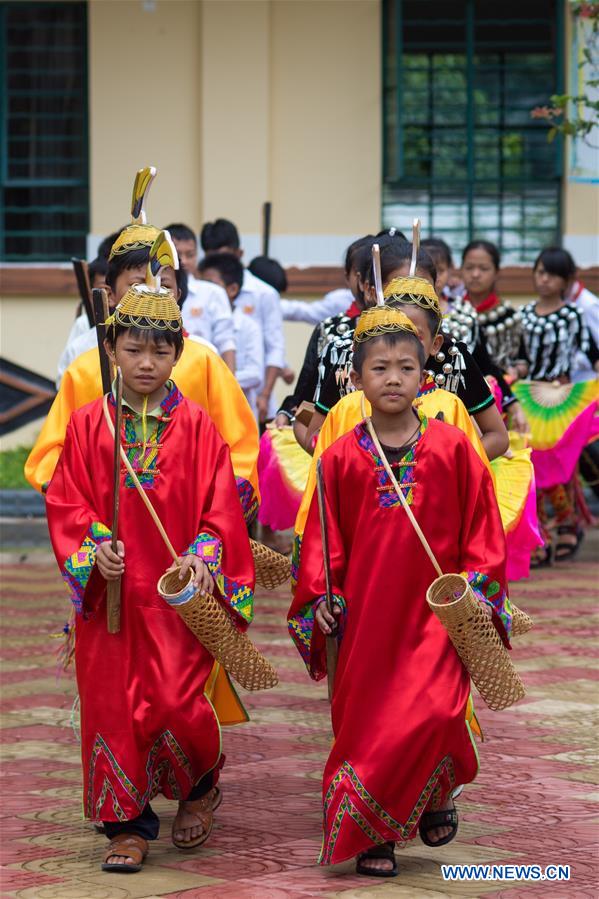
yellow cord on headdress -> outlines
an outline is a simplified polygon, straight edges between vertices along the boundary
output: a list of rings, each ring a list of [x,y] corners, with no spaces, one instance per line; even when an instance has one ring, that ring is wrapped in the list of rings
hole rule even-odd
[[[142,434],[143,444],[141,460],[142,468],[145,467],[146,451],[148,441],[147,438],[147,417],[148,395],[144,395],[142,410]]]

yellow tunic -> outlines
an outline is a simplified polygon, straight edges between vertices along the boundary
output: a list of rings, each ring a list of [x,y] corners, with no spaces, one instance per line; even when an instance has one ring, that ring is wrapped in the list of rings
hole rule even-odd
[[[237,479],[250,483],[254,496],[250,497],[249,486],[246,495],[249,504],[259,501],[257,461],[259,447],[257,425],[246,399],[234,376],[220,357],[207,347],[193,340],[185,339],[183,352],[173,371],[173,378],[184,396],[199,404],[207,411],[230,450],[233,468]],[[63,447],[67,426],[73,411],[102,396],[102,389],[98,350],[93,348],[79,356],[66,370],[58,393],[25,466],[25,475],[29,483],[40,492],[51,479]],[[212,701],[221,724],[232,724],[247,720],[247,715],[224,670],[216,663],[208,683],[207,696]]]
[[[185,339],[183,352],[173,371],[173,379],[184,396],[202,406],[208,413],[231,451],[231,460],[236,477],[249,481],[255,495],[259,499],[257,468],[258,446],[258,434],[256,422],[245,397],[234,376],[221,358],[207,347],[193,340]],[[62,450],[67,426],[73,411],[102,396],[99,354],[94,347],[76,358],[63,375],[60,388],[36,442],[25,464],[25,478],[39,492],[50,481]]]
[[[316,463],[319,456],[337,439],[354,428],[363,418],[361,409],[362,391],[355,391],[344,396],[328,413],[319,435],[308,477],[307,483],[295,524],[295,534],[302,536],[316,483]],[[491,471],[489,462],[481,440],[463,403],[457,396],[443,389],[437,388],[425,393],[414,401],[414,406],[420,410],[429,418],[435,418],[439,412],[443,413],[443,420],[461,429],[468,437],[477,453]],[[365,400],[366,413],[370,416],[371,410],[370,404]]]

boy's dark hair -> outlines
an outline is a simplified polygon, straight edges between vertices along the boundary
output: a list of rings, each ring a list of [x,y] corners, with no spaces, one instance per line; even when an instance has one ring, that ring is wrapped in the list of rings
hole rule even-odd
[[[358,260],[366,247],[370,252],[372,245],[376,239],[374,235],[368,234],[352,242],[348,247],[345,254],[344,269],[346,277],[348,277],[352,269],[359,270]]]
[[[174,347],[177,355],[182,351],[184,344],[183,329],[175,332],[168,329],[163,330],[154,328],[141,328],[133,326],[129,327],[118,323],[111,327],[106,328],[106,338],[113,350],[116,345],[119,336],[126,332],[135,337],[143,338],[147,342],[153,341],[155,344],[166,343],[170,346]]]
[[[486,240],[473,240],[462,250],[462,265],[464,262],[467,254],[472,250],[477,249],[481,249],[487,253],[492,259],[495,269],[499,271],[501,259],[500,252],[496,245]]]
[[[88,264],[88,274],[90,285],[93,285],[93,282],[96,276],[101,276],[105,279],[108,268],[108,258],[99,256]]]
[[[143,247],[116,256],[112,259],[108,261],[105,279],[106,284],[113,290],[115,289],[118,276],[124,271],[139,267],[148,264],[150,253],[150,247]],[[175,272],[176,282],[180,295],[178,301],[179,308],[182,306],[188,294],[188,283],[187,274],[183,268],[179,267]]]
[[[200,233],[200,241],[203,251],[207,253],[219,250],[224,247],[235,249],[239,249],[240,245],[239,233],[235,225],[230,221],[220,217],[213,222],[208,222],[204,224]]]
[[[197,247],[197,237],[194,231],[188,226],[182,223],[174,223],[167,226],[163,229],[168,231],[173,239],[174,240],[187,241],[192,240]]]
[[[97,250],[97,257],[108,259],[112,247],[117,238],[124,229],[125,225],[123,227],[103,239],[100,243]]]
[[[354,370],[361,375],[364,362],[367,353],[367,349],[379,341],[384,341],[388,346],[392,347],[402,342],[406,342],[411,344],[416,353],[420,369],[422,372],[426,360],[423,346],[417,335],[407,331],[393,331],[356,344],[354,346],[352,365]]]
[[[279,262],[266,256],[257,256],[252,260],[248,266],[249,271],[254,275],[275,289],[278,293],[282,293],[287,290],[288,284],[286,273],[284,269]]]
[[[378,232],[375,238],[380,238],[384,236],[399,239],[408,242],[408,239],[405,234],[394,226],[392,226]]]
[[[412,245],[404,240],[393,237],[383,237],[377,240],[380,248],[381,274],[384,286],[389,279],[392,273],[406,262],[411,260]],[[428,253],[420,248],[417,255],[417,269],[424,271],[431,277],[433,284],[436,282],[437,274],[436,266]],[[374,281],[371,253],[372,243],[367,254],[361,257],[360,277],[372,285]]]
[[[446,242],[440,238],[430,237],[421,241],[421,247],[430,255],[434,262],[437,259],[441,260],[449,268],[453,268],[453,261],[450,248]]]
[[[558,276],[567,281],[575,277],[576,271],[576,264],[572,256],[567,250],[557,247],[548,247],[543,249],[534,262],[533,271],[537,269],[539,263],[542,263],[546,271],[550,274]]]
[[[208,269],[212,268],[218,271],[225,285],[237,284],[241,288],[244,276],[244,269],[242,264],[238,257],[231,253],[211,253],[203,258],[199,264],[199,270],[201,274]]]

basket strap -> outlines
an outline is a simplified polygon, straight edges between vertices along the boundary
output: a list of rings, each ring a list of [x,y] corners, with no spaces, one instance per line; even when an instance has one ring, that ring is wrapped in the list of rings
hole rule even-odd
[[[370,417],[366,413],[364,395],[362,392],[361,405],[361,411],[366,423],[367,428],[383,464],[386,472],[389,477],[400,502],[402,505],[433,566],[439,576],[443,576],[443,572],[410,507],[404,496],[390,465],[382,448]]]
[[[121,445],[120,450],[121,458],[140,496],[155,524],[168,550],[175,562],[179,565],[179,557],[174,548],[152,504],[142,486]],[[113,440],[115,436],[115,431],[108,408],[108,394],[104,394],[103,405],[104,415]]]

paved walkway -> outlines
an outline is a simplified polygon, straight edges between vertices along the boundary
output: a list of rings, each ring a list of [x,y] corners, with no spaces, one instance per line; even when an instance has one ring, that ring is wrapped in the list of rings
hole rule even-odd
[[[253,636],[279,668],[282,684],[275,690],[246,697],[252,723],[225,732],[224,745],[228,762],[221,781],[224,797],[213,835],[206,847],[190,855],[176,851],[168,840],[173,806],[161,798],[155,803],[164,820],[163,836],[153,847],[143,873],[126,877],[102,874],[98,868],[104,842],[81,817],[79,751],[70,723],[75,685],[70,677],[58,677],[54,655],[59,641],[48,636],[62,627],[66,614],[65,589],[46,553],[8,559],[2,567],[2,751],[0,821],[3,865],[0,896],[24,899],[260,899],[318,897],[472,897],[599,897],[597,854],[599,788],[595,763],[598,661],[592,616],[598,571],[591,561],[591,544],[599,543],[595,532],[580,562],[541,572],[513,589],[513,598],[535,617],[536,628],[517,643],[516,656],[528,690],[527,699],[508,711],[494,715],[477,703],[486,736],[479,779],[467,788],[458,804],[462,818],[458,840],[436,852],[415,841],[398,853],[400,878],[380,881],[356,877],[350,862],[327,870],[314,865],[320,842],[320,777],[330,737],[325,687],[310,683],[285,631],[286,592],[259,595]],[[443,883],[440,863],[570,864],[573,876],[569,884],[481,883]]]

